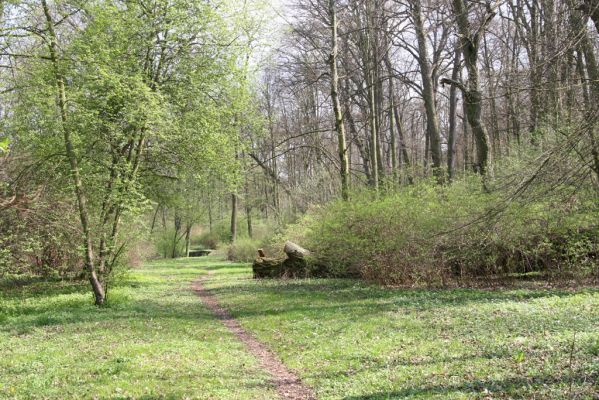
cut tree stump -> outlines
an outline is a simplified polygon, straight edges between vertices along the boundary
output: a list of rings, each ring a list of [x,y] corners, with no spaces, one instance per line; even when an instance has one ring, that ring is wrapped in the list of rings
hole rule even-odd
[[[284,260],[282,259],[262,257],[255,258],[253,265],[253,278],[274,278],[280,276],[280,272]]]

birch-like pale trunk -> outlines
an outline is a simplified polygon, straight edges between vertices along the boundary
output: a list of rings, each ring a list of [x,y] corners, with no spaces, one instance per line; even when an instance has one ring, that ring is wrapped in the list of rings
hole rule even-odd
[[[96,305],[102,305],[105,301],[105,290],[96,272],[89,218],[89,213],[87,207],[87,200],[85,195],[76,153],[75,152],[68,120],[67,99],[66,95],[65,80],[60,64],[57,49],[57,37],[54,28],[54,22],[46,0],[42,0],[42,5],[47,25],[47,44],[50,55],[50,60],[53,66],[57,92],[56,101],[59,110],[61,122],[61,126],[65,148],[71,171],[71,178],[73,183],[83,234],[85,254],[85,265],[94,296]]]
[[[340,162],[340,167],[341,189],[342,199],[347,201],[349,198],[349,186],[348,182],[349,168],[349,163],[347,153],[346,135],[342,113],[338,94],[339,78],[337,63],[338,46],[337,19],[335,0],[329,0],[329,14],[331,27],[331,52],[329,58],[329,63],[331,78],[331,95],[335,120],[335,128],[337,133],[338,145],[338,154]]]

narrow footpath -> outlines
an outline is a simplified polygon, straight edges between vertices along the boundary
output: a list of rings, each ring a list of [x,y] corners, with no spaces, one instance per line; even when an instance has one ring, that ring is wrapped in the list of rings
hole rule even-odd
[[[219,303],[215,296],[204,287],[203,281],[207,278],[203,277],[193,282],[192,287],[201,300],[214,314],[246,347],[248,351],[259,361],[261,368],[269,373],[272,377],[272,381],[281,399],[286,400],[317,400],[312,388],[303,383],[299,377],[294,372],[284,365],[280,359],[266,346],[245,330],[236,319],[231,316]],[[213,275],[210,271],[208,275]]]

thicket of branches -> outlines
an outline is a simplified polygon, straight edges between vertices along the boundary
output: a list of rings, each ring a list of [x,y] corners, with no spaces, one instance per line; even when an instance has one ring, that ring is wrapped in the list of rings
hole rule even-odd
[[[332,50],[330,27],[334,12],[337,20],[337,62],[339,73],[338,93],[347,140],[344,148],[349,159],[351,179],[356,187],[365,182],[374,187],[385,184],[409,183],[414,177],[434,175],[442,182],[466,171],[493,174],[493,162],[523,149],[537,149],[551,159],[560,150],[571,153],[575,162],[571,174],[584,175],[586,185],[598,185],[599,157],[595,122],[597,114],[597,32],[590,18],[597,6],[594,2],[521,0],[495,2],[445,1],[318,1],[300,2],[293,10],[292,29],[264,75],[263,101],[269,124],[269,138],[259,143],[259,158],[290,187],[297,187],[326,170],[339,169],[329,63]],[[553,162],[547,161],[542,168],[549,168]]]
[[[383,198],[366,200],[360,194],[348,205],[340,204],[315,211],[298,239],[309,242],[334,271],[360,269],[381,280],[410,281],[424,271],[466,270],[472,275],[554,269],[590,259],[593,266],[584,270],[592,276],[597,273],[597,195],[599,187],[599,146],[596,122],[598,116],[597,21],[599,3],[592,1],[524,0],[493,1],[435,0],[426,1],[392,0],[354,1],[317,0],[293,3],[289,32],[263,77],[263,107],[270,123],[267,137],[256,144],[255,157],[270,180],[272,203],[291,209],[342,197],[345,180],[353,193],[369,187]],[[455,190],[465,196],[444,197],[445,186],[461,181]],[[482,193],[468,184],[469,175],[481,176]],[[430,191],[427,187],[409,189],[433,178],[439,187]],[[414,193],[423,210],[435,203],[429,214],[422,214],[412,202]],[[581,253],[574,257],[566,249],[578,246]],[[405,274],[398,272],[409,264]]]

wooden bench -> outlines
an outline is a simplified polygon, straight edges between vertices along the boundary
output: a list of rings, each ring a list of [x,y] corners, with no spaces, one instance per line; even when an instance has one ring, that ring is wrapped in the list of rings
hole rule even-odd
[[[200,250],[190,250],[189,253],[189,257],[200,257],[209,255],[212,251],[213,250],[208,250],[202,249]]]

